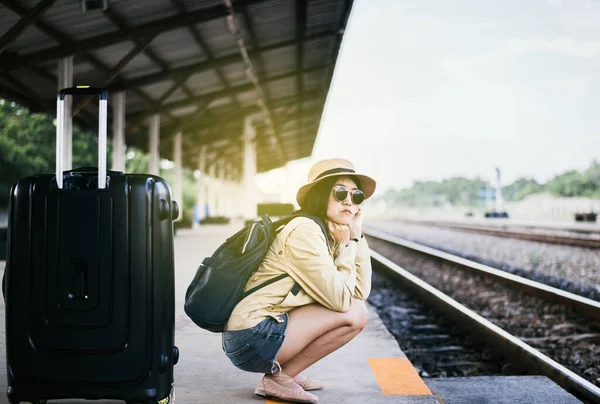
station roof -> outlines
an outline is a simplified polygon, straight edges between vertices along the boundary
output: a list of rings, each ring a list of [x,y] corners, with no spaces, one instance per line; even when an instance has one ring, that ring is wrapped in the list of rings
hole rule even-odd
[[[126,90],[126,144],[148,150],[148,117],[156,113],[160,114],[161,131],[160,152],[162,157],[172,158],[172,138],[178,130],[183,130],[183,161],[185,166],[195,170],[201,145],[208,145],[209,164],[219,157],[225,157],[240,169],[242,152],[241,138],[244,116],[255,115],[257,120],[257,171],[262,172],[283,166],[287,162],[311,155],[342,39],[353,0],[65,0],[0,0],[0,97],[17,102],[35,111],[56,115],[58,59],[73,55],[73,84],[109,88],[109,137],[112,131],[111,93]],[[74,99],[73,110],[75,123],[97,132],[97,104],[84,99]]]

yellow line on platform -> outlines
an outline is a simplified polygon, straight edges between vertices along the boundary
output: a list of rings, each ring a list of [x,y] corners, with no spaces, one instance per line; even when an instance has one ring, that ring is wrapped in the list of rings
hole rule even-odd
[[[420,377],[410,361],[406,358],[368,358],[369,364],[384,395],[433,395]]]
[[[368,358],[369,364],[381,389],[383,395],[403,395],[407,396],[426,395],[432,395],[432,393],[420,377],[410,361],[406,358]],[[275,401],[267,399],[264,404],[283,404],[283,401]]]

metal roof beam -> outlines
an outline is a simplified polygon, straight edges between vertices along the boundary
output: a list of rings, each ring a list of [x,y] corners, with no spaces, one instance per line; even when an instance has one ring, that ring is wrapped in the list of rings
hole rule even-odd
[[[313,135],[309,133],[306,133],[306,130],[302,130],[302,131],[298,129],[295,134],[293,140],[286,138],[284,143],[290,145],[296,140],[299,144],[295,145],[295,150],[299,152],[302,150],[302,147],[297,147],[302,144],[302,139],[309,138],[313,139]],[[301,121],[307,117],[314,117],[314,114],[322,110],[322,106],[318,107],[314,107],[306,110],[302,113],[298,112],[289,117],[288,119]],[[271,153],[262,153],[258,158],[258,162],[268,166],[272,165],[277,166],[277,162],[271,158]]]
[[[139,45],[142,41],[143,36],[134,31],[125,21],[125,20],[114,11],[110,9],[104,11],[105,17],[122,31],[126,33],[135,43]],[[159,67],[164,71],[168,68],[167,64],[156,55],[156,54],[146,47],[143,52]],[[153,39],[154,38],[159,35],[155,33],[150,35]]]
[[[246,49],[249,53],[253,49],[258,49],[259,47],[258,39],[257,38],[254,25],[250,18],[249,12],[247,11],[247,7],[242,7],[240,10],[244,23],[246,26],[251,42],[250,49]],[[261,80],[266,76],[267,72],[260,52],[257,52],[254,56],[258,66],[258,72],[255,72]],[[270,98],[270,93],[267,87],[263,88],[267,98]]]
[[[173,69],[169,72],[165,73],[156,73],[132,79],[126,81],[126,86],[136,87],[144,85],[157,83],[167,80],[176,80],[182,76],[200,73],[212,69],[218,68],[223,66],[240,62],[239,54],[235,54],[203,62],[189,65]],[[272,45],[248,51],[250,58],[255,57],[260,53],[296,45],[301,41],[294,39],[288,41],[282,42]],[[338,30],[333,31],[329,31],[308,37],[303,41],[308,41],[327,37],[338,36]]]
[[[125,20],[115,12],[109,9],[103,12],[104,14],[109,20],[123,31],[127,33],[137,45],[136,49],[141,48],[151,61],[161,69],[162,73],[165,73],[169,71],[169,67],[167,63],[160,58],[153,50],[148,47],[150,44],[159,34],[153,34],[145,38],[139,34],[129,26]],[[181,86],[184,92],[190,97],[192,96],[192,92],[186,87],[182,83]],[[154,110],[156,105],[161,103],[153,100],[152,99],[151,110]],[[109,84],[108,82],[104,87]],[[170,115],[169,118],[173,118]]]
[[[273,121],[271,112],[269,109],[263,88],[260,84],[242,36],[236,23],[235,18],[236,13],[231,0],[223,0],[228,12],[227,17],[227,24],[233,37],[237,45],[244,64],[247,77],[252,81],[258,97],[257,103],[265,117],[265,121],[273,137],[277,147],[278,152],[282,160],[282,166],[288,161],[285,151],[282,146],[277,133],[277,129]]]
[[[204,145],[209,145],[209,146],[213,143],[219,142],[224,139],[236,141],[240,139],[234,138],[230,138],[224,137],[222,132],[215,131],[208,136],[200,136],[196,140]],[[318,112],[319,108],[312,108],[302,113],[304,114],[296,113],[288,119],[301,119],[305,117],[310,117],[314,112]],[[220,148],[228,148],[232,146],[232,142],[228,142],[230,143]],[[301,133],[299,130],[298,132],[300,135]]]
[[[7,70],[31,66],[51,60],[79,53],[84,51],[87,52],[104,47],[127,41],[127,37],[123,36],[122,32],[120,30],[113,32],[86,39],[76,42],[67,43],[28,54],[16,56],[10,58],[10,66],[7,66]],[[217,5],[198,10],[165,18],[161,20],[130,27],[141,36],[156,35],[183,27],[197,24],[211,20],[225,18],[228,14],[227,6],[222,5]],[[244,6],[262,2],[266,0],[239,0],[235,2],[235,6]],[[10,8],[13,8],[15,2],[9,2]]]
[[[206,145],[214,152],[220,153],[221,151],[226,149],[233,152],[230,154],[235,154],[236,142],[241,140],[237,137],[225,134],[231,131],[231,129],[219,123],[207,128],[202,128],[210,133],[208,135],[200,136],[193,130],[188,130],[188,140],[194,137],[194,143],[190,144],[184,151],[183,159],[187,161],[194,160],[200,151],[194,146],[199,144]],[[322,105],[308,109],[302,113],[297,112],[289,116],[283,117],[283,119],[290,119],[301,120],[307,117],[314,117],[314,113],[322,109]],[[308,130],[315,130],[319,125],[314,123],[307,127],[304,131],[298,131],[296,138],[304,139],[313,137],[312,133],[307,133]],[[228,143],[217,148],[213,146],[222,142],[225,139]],[[238,126],[239,131],[235,133],[240,134],[242,129],[241,122]],[[167,132],[164,128],[160,128],[163,134]],[[168,142],[161,142],[161,145],[168,145]],[[253,110],[257,110],[256,106],[252,106]],[[278,121],[282,121],[282,117],[278,117]],[[285,143],[291,143],[288,138]],[[259,161],[266,160],[264,158]],[[278,165],[275,161],[274,165]]]
[[[111,69],[99,60],[94,56],[90,54],[84,55],[85,59],[95,66],[106,73],[108,78],[111,74]],[[136,88],[131,89],[142,98],[148,105],[152,105],[153,100],[147,95],[142,91]],[[122,81],[117,74],[117,76],[111,80],[117,79],[118,81]]]
[[[43,21],[38,20],[34,23],[36,27],[49,36],[64,44],[67,44],[76,48],[79,46],[77,42],[72,41],[67,35],[51,27]],[[95,57],[88,53],[84,53],[83,57],[93,65],[106,73],[110,74],[111,69]],[[28,13],[26,9],[16,2],[9,2],[7,6],[13,11],[22,16],[24,16]],[[2,60],[0,71],[0,75],[4,75],[6,71],[12,69],[13,67],[9,61]],[[144,93],[136,89],[133,90],[150,105],[152,104],[152,100]],[[121,78],[119,81],[123,81]]]
[[[188,29],[198,46],[202,49],[203,53],[208,57],[208,61],[214,61],[215,57],[207,44],[199,30],[194,26],[188,26]],[[222,85],[227,89],[231,88],[230,87],[228,82],[222,71],[218,68],[216,68],[215,71]],[[186,13],[185,5],[182,2],[182,0],[170,0],[178,8],[180,13]],[[171,93],[175,91],[177,87],[178,79],[175,86],[170,89],[167,93]],[[193,73],[189,73],[185,75],[186,81]],[[241,109],[241,106],[236,98],[234,101]],[[160,106],[168,97],[162,99],[162,102],[158,105]]]
[[[296,38],[298,42],[296,46],[296,69],[298,72],[302,72],[304,64],[304,39],[306,31],[307,19],[307,0],[296,0]],[[302,111],[303,105],[303,95],[304,91],[303,80],[303,74],[299,73],[296,80],[297,91],[299,95],[299,110]],[[302,123],[300,123],[300,130],[302,130]]]
[[[164,103],[176,90],[184,85],[191,75],[185,75],[176,80],[175,84],[156,101],[150,109],[148,115],[159,112],[160,108]]]
[[[28,108],[31,112],[43,113],[49,116],[56,116],[56,102],[49,102],[39,99],[38,94],[33,90],[29,88],[25,82],[13,76],[7,75],[6,77],[10,79],[14,83],[18,85],[22,93],[26,93],[26,95],[21,95],[8,88],[0,88],[0,95],[6,94],[10,100],[13,100],[18,103],[22,103],[24,107]],[[83,117],[75,120],[76,123],[81,124],[85,124]],[[90,113],[88,113],[88,119],[97,119]],[[34,108],[29,107],[34,105]]]
[[[304,43],[306,30],[307,20],[307,0],[296,0],[296,19],[297,23],[296,30],[296,38],[297,42],[296,49],[296,67],[297,71],[302,71],[304,63],[303,59],[304,57]],[[301,94],[303,90],[303,81],[301,77],[302,76],[298,76],[297,85],[298,92]]]
[[[154,110],[145,110],[141,112],[128,115],[128,119],[131,121],[135,121],[134,126],[141,124],[143,120],[153,113],[169,111],[178,108],[186,107],[191,105],[195,105],[199,106],[199,111],[194,112],[195,116],[201,112],[213,101],[220,98],[230,97],[235,99],[236,95],[252,89],[253,84],[242,84],[237,86],[232,87],[228,90],[226,89],[200,95],[187,100],[178,101],[163,105],[164,106]],[[273,81],[293,77],[297,74],[309,73],[313,71],[323,70],[328,67],[324,65],[305,70],[301,72],[296,72],[288,73],[272,77],[267,81]],[[241,111],[242,107],[239,108]]]
[[[30,110],[38,112],[48,113],[52,115],[56,114],[56,102],[54,99],[49,101],[40,99],[39,95],[33,94],[34,98],[28,98],[21,95],[14,91],[9,89],[9,93],[13,95],[18,98],[14,98],[18,102],[22,102],[27,100],[27,102],[31,101],[31,105],[26,103],[22,105],[36,106]],[[36,67],[31,70],[40,77],[50,82],[55,86],[58,81],[56,77],[42,68]],[[6,77],[12,80],[11,76],[7,75]]]
[[[0,53],[2,53],[5,49],[11,43],[22,33],[38,18],[49,8],[50,8],[56,0],[42,0],[38,5],[31,9],[30,13],[22,17],[20,21],[16,23],[13,27],[0,38]],[[7,0],[0,0],[0,2],[8,7],[10,2]]]
[[[257,105],[252,105],[236,111],[209,117],[196,113],[180,118],[179,121],[183,121],[191,117],[193,122],[186,124],[186,128],[190,131],[201,129],[209,129],[214,126],[218,125],[222,122],[229,122],[242,119],[249,115],[260,113],[261,109]],[[270,105],[274,108],[276,108],[292,104],[298,103],[298,96],[293,96],[271,101]],[[305,94],[305,99],[325,99],[326,94],[321,91],[315,91]],[[177,125],[161,126],[161,133],[167,134],[180,129]],[[286,114],[281,117],[276,118],[290,119],[295,114]],[[194,125],[199,125],[195,129]]]
[[[235,148],[228,147],[222,148],[216,148],[212,150],[215,154],[212,159],[207,159],[206,169],[211,169],[209,168],[220,160],[220,159],[236,155],[242,150],[239,147]]]
[[[45,102],[37,97],[33,94],[29,93],[29,95],[27,96],[10,88],[0,86],[0,98],[4,98],[8,101],[13,101],[20,104],[24,106],[34,106],[33,108],[29,108],[34,112],[42,112],[46,113],[49,107],[49,103]],[[16,80],[12,77],[6,76],[10,81],[16,83],[20,85],[21,83]],[[56,105],[54,102],[54,106],[56,109]]]
[[[49,101],[40,99],[37,93],[30,92],[33,98],[24,97],[16,92],[9,90],[9,98],[25,105],[29,106],[30,110],[34,112],[45,113],[51,116],[56,116],[56,100],[51,100]],[[40,77],[50,82],[55,86],[57,82],[57,78],[46,70],[38,67],[30,69]],[[91,113],[87,111],[82,112],[87,115],[87,119],[92,120],[98,119]],[[79,119],[76,118],[76,122],[82,124],[82,126],[86,123],[83,118]],[[8,77],[12,80],[11,75],[5,76]],[[0,97],[2,93],[2,90],[0,90]],[[30,106],[36,107],[34,109]]]
[[[192,119],[186,119],[190,116],[185,116],[176,120],[174,125],[177,127],[175,131],[181,131],[185,132],[191,127],[195,125],[199,122],[201,122],[207,119],[206,109],[210,102],[206,101],[198,104],[198,110],[193,114],[194,118]]]
[[[346,28],[352,6],[354,0],[344,0],[344,4],[341,17],[338,31],[341,35],[337,36],[334,44],[333,53],[331,57],[334,62],[331,65],[331,70],[328,78],[327,79],[327,88],[330,88],[338,58],[343,35]]]
[[[259,106],[253,105],[237,111],[233,111],[223,114],[210,116],[200,113],[201,114],[196,113],[180,118],[176,124],[160,128],[162,131],[169,136],[173,132],[179,131],[182,128],[187,131],[193,131],[201,129],[210,129],[215,126],[219,126],[223,122],[239,120],[246,116],[256,114],[260,112]]]
[[[219,98],[234,97],[238,94],[254,89],[254,84],[248,83],[231,87],[231,88],[203,94],[191,98],[186,100],[177,101],[166,104],[159,108],[157,112],[163,112],[188,106],[191,104],[203,103],[209,103]],[[298,72],[294,72],[282,74],[270,78],[265,81],[270,82],[288,78],[292,78],[300,74],[308,73],[325,69],[327,64]],[[140,115],[144,116],[150,113],[145,111],[140,114],[133,114],[129,117],[137,117]]]
[[[129,62],[142,51],[154,40],[155,36],[150,36],[142,40],[138,41],[137,46],[133,49],[126,55],[125,55],[117,65],[111,69],[103,83],[100,87],[105,87],[112,82]],[[73,109],[72,115],[75,116],[94,98],[92,97],[86,97],[77,104]]]

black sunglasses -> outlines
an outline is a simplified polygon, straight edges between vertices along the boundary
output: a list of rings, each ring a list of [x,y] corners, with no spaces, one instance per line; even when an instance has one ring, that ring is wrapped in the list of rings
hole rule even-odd
[[[348,193],[350,192],[351,196],[352,203],[356,205],[361,205],[365,198],[365,195],[363,191],[357,189],[352,191],[349,191],[348,188],[344,186],[337,186],[333,188],[333,192],[334,196],[337,201],[341,202],[345,201],[348,196]]]

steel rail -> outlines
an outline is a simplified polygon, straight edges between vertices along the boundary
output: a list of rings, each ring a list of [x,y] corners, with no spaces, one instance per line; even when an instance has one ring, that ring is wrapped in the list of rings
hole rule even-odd
[[[579,397],[587,399],[593,402],[600,402],[600,389],[588,381],[492,323],[407,271],[375,251],[371,250],[371,258],[375,270],[379,269],[400,280],[404,286],[410,289],[429,304],[444,312],[469,330],[473,330],[483,335],[487,345],[511,358],[514,362],[524,366],[531,371],[548,377],[566,390]],[[394,243],[389,236],[376,235],[372,232],[364,232],[369,237],[379,238]]]
[[[544,299],[558,304],[570,306],[574,311],[600,321],[600,302],[587,298],[550,286],[515,275],[489,266],[466,259],[432,248],[383,232],[370,228],[362,232],[368,236],[383,240],[429,256],[453,263],[459,266],[462,270],[475,271],[479,274],[489,277],[515,288]]]
[[[402,222],[413,224],[453,229],[491,235],[500,236],[547,243],[582,247],[595,249],[600,248],[600,238],[595,238],[538,233],[523,231],[508,230],[501,228],[496,229],[488,227],[484,227],[454,223],[435,222],[415,220],[407,220],[403,219]],[[563,229],[556,228],[554,231],[567,232],[574,232],[577,230]],[[519,227],[517,224],[513,227]]]

